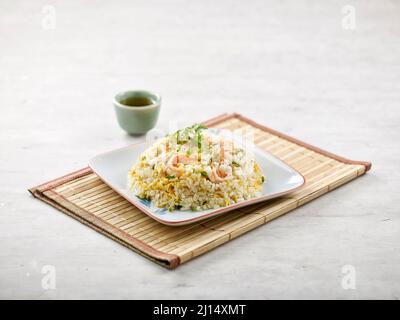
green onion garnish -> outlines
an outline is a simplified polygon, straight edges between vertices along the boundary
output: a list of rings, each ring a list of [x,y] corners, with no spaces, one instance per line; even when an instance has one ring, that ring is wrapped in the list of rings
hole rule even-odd
[[[193,127],[196,132],[203,129],[208,129],[208,127],[202,124],[195,124]]]
[[[240,164],[235,161],[232,161],[232,165],[238,167],[240,167]]]

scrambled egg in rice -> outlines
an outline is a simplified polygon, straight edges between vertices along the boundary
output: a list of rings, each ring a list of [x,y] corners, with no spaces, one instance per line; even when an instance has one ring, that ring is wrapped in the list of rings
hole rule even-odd
[[[161,139],[141,154],[139,158],[129,172],[128,177],[129,187],[141,198],[149,200],[158,207],[172,210],[176,209],[187,210],[204,210],[227,206],[257,196],[264,181],[264,177],[259,167],[252,157],[242,148],[231,141],[211,133],[204,125],[197,125],[180,130]]]

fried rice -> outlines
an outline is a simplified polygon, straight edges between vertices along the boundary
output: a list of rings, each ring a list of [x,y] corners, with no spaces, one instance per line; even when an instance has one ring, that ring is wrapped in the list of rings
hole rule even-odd
[[[157,207],[172,210],[204,210],[227,206],[245,200],[250,199],[258,195],[265,178],[254,158],[241,147],[230,140],[213,134],[204,125],[196,125],[180,130],[157,141],[140,155],[128,174],[128,187],[140,198],[149,200]]]

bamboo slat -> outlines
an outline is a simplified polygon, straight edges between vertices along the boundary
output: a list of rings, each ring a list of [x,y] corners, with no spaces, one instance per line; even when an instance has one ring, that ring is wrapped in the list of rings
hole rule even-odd
[[[369,168],[371,164],[352,161],[336,156],[308,145],[268,128],[263,127],[239,115],[229,115],[210,120],[211,126],[223,129],[252,131],[257,145],[278,157],[300,172],[307,181],[303,188],[289,195],[280,198],[238,209],[218,217],[189,225],[176,227],[166,226],[154,220],[135,207],[105,184],[89,168],[70,175],[48,183],[29,190],[37,197],[41,199],[139,253],[164,266],[173,268],[233,239],[322,195],[364,174]]]

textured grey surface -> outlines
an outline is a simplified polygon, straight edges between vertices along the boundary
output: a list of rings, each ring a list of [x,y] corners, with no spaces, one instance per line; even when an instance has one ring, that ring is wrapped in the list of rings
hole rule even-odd
[[[126,1],[34,1],[2,0],[0,7],[0,298],[31,298],[35,299],[86,298],[373,298],[400,299],[400,176],[399,172],[400,144],[400,3],[395,1],[248,1]],[[160,92],[164,96],[159,127],[166,128],[170,120],[189,122],[206,119],[223,112],[239,112],[262,123],[349,158],[373,161],[373,169],[369,174],[289,214],[255,230],[172,271],[161,268],[30,196],[27,188],[86,165],[89,158],[101,152],[126,145],[141,139],[128,136],[117,127],[110,101],[115,93],[126,88],[146,88]],[[56,290],[44,290],[41,285],[43,265],[53,265],[56,271]],[[343,265],[352,265],[356,272],[356,289],[344,290],[341,285]],[[343,5],[354,5],[356,16],[356,28],[350,31],[342,27]],[[53,5],[56,13],[55,29],[43,28],[43,20],[48,12],[44,5]]]

